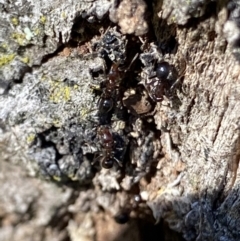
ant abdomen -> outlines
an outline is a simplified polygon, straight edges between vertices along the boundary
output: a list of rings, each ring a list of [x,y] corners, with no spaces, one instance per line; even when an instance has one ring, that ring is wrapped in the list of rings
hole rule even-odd
[[[114,99],[108,98],[110,99],[105,99],[101,98],[99,101],[98,106],[98,110],[100,114],[102,114],[107,113],[111,111],[114,105],[113,100]]]
[[[162,62],[158,64],[157,65],[156,71],[156,75],[159,79],[163,80],[166,80],[169,75],[171,68],[170,64],[167,62]]]

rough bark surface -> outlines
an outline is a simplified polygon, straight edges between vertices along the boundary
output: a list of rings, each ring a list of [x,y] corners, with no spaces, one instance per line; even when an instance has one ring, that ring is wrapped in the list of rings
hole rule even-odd
[[[0,2],[0,173],[0,241],[11,240],[52,240],[93,241],[110,240],[183,240],[214,240],[235,241],[240,240],[239,217],[239,147],[240,99],[239,32],[240,7],[238,1],[156,1],[147,4],[142,0],[120,1],[94,0],[74,2],[68,1],[4,1]],[[115,163],[113,168],[105,169],[94,162],[103,161],[104,150],[97,125],[99,102],[104,95],[94,93],[107,87],[101,86],[109,72],[109,62],[123,61],[129,65],[131,61],[124,51],[133,52],[136,48],[138,53],[136,66],[126,71],[126,79],[136,78],[135,85],[124,85],[124,96],[116,105],[121,101],[128,110],[128,117],[124,124],[115,112],[111,117],[111,127],[120,144],[127,148],[126,155],[119,147],[119,156],[123,155],[123,164]],[[178,73],[169,91],[164,91],[163,100],[159,102],[152,101],[154,88],[147,85],[144,78],[149,78],[156,62],[168,61]],[[109,39],[110,48],[102,44],[108,30],[115,36],[118,49],[114,51]],[[115,223],[113,216],[118,222],[129,216],[131,221],[122,225]],[[99,54],[103,49],[109,60]],[[132,44],[128,50],[124,49],[127,42]],[[147,57],[153,60],[149,66]],[[135,100],[139,92],[142,98]],[[141,197],[141,202],[136,201],[136,197]]]

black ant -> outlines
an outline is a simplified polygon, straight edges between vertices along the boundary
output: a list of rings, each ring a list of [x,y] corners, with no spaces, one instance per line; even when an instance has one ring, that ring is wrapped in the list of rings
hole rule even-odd
[[[120,167],[122,167],[122,163],[121,162],[116,156],[117,155],[119,151],[124,152],[125,152],[125,147],[123,147],[119,148],[118,145],[117,140],[118,142],[116,135],[110,131],[109,127],[105,126],[100,126],[98,130],[98,135],[100,139],[102,148],[102,152],[99,156],[102,167],[106,169],[109,169],[113,167],[115,161],[117,162]],[[123,152],[121,156],[120,154],[120,157],[124,156]],[[121,143],[121,147],[122,145],[124,143]]]
[[[107,77],[107,79],[105,83],[105,87],[98,102],[98,112],[100,124],[109,124],[109,119],[111,119],[111,111],[114,107],[114,106],[119,99],[119,91],[120,83],[123,77],[123,76],[129,69],[138,56],[138,53],[133,59],[130,64],[126,69],[122,68],[120,68],[119,63],[113,63]]]
[[[115,63],[113,63],[109,72],[106,83],[104,84],[106,85],[100,98],[98,102],[99,115],[100,114],[105,114],[111,111],[114,105],[114,101],[116,93],[116,91],[119,86],[120,80],[121,80],[121,76],[120,72],[119,65]]]
[[[158,63],[155,72],[155,74],[146,79],[145,84],[149,94],[153,101],[158,102],[162,101],[163,99],[164,94],[170,89],[171,85],[171,84],[168,78],[172,70],[172,66],[167,62],[160,62],[162,63]]]

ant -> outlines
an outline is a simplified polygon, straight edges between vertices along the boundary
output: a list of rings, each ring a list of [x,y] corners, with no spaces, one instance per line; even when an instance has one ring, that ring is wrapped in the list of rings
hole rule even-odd
[[[101,114],[105,114],[111,111],[114,105],[114,98],[116,94],[116,90],[119,85],[121,77],[120,69],[119,68],[119,64],[113,63],[109,72],[107,80],[105,84],[106,85],[100,98],[98,102],[98,107],[100,115]]]
[[[105,83],[105,88],[104,88],[100,98],[98,101],[98,113],[100,121],[100,124],[108,124],[109,120],[108,121],[109,117],[111,120],[111,111],[114,107],[115,103],[118,101],[119,97],[119,91],[120,83],[122,79],[124,74],[129,70],[132,64],[136,59],[139,55],[137,53],[130,64],[126,69],[120,68],[119,63],[113,63],[108,74],[107,79]]]
[[[100,126],[98,130],[98,135],[100,138],[102,149],[102,153],[98,156],[101,158],[100,161],[103,168],[108,169],[112,168],[114,164],[114,161],[116,161],[120,167],[122,167],[122,163],[121,162],[116,156],[117,153],[118,155],[118,151],[121,151],[125,149],[123,148],[117,148],[117,141],[115,141],[115,138],[114,133],[111,132],[108,126]]]
[[[171,84],[168,78],[172,70],[173,70],[171,65],[167,62],[160,62],[162,63],[158,63],[155,72],[155,74],[146,79],[145,83],[149,94],[153,101],[158,102],[162,101],[163,99],[163,95],[166,94],[166,93],[169,88],[170,90]]]

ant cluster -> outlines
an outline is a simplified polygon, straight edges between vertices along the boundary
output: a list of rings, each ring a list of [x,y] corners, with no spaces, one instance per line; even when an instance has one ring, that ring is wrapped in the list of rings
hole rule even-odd
[[[96,79],[100,87],[94,91],[98,99],[96,103],[97,109],[79,123],[78,117],[69,118],[63,126],[49,129],[37,134],[31,148],[31,156],[38,164],[42,173],[50,179],[73,185],[77,181],[84,186],[92,183],[94,177],[98,178],[99,165],[103,169],[120,170],[120,172],[109,172],[109,177],[119,174],[117,178],[121,178],[121,187],[132,197],[133,191],[140,179],[150,173],[153,161],[158,160],[161,150],[161,145],[154,121],[148,122],[152,115],[155,103],[162,101],[164,97],[169,95],[175,75],[173,66],[161,58],[155,57],[155,52],[151,52],[151,47],[139,55],[141,43],[120,34],[114,28],[108,30],[93,47],[106,64],[108,71],[103,80],[100,71],[98,77],[94,79],[96,84]],[[144,201],[135,200],[129,207],[124,207],[123,211],[116,218],[120,224],[126,221],[131,211],[144,204]]]
[[[101,92],[100,97],[97,103],[98,113],[98,125],[97,134],[100,144],[100,148],[101,150],[94,162],[99,161],[103,168],[110,169],[117,163],[118,167],[123,167],[127,146],[129,142],[129,134],[132,128],[129,125],[129,120],[133,121],[134,117],[125,113],[131,111],[135,96],[124,97],[132,83],[132,88],[136,92],[137,88],[141,92],[140,95],[143,96],[143,91],[140,87],[142,83],[144,88],[147,92],[149,101],[154,105],[154,103],[162,101],[164,96],[170,96],[170,91],[174,85],[174,80],[176,77],[176,72],[173,66],[165,61],[157,61],[156,52],[158,52],[156,49],[152,51],[140,55],[140,60],[145,66],[143,70],[144,76],[142,81],[133,81],[129,78],[127,79],[128,85],[126,85],[126,75],[131,66],[138,56],[136,53],[127,69],[123,67],[127,58],[127,40],[114,29],[107,31],[99,42],[94,47],[99,51],[100,56],[104,58],[106,62],[110,62],[110,69],[101,86]],[[118,121],[124,122],[124,127],[117,130],[113,128],[113,123]],[[134,106],[135,110],[141,105],[145,107],[147,102],[141,103],[143,100],[140,96],[140,101]],[[135,119],[141,117],[140,111],[135,111]],[[151,103],[149,108],[147,107],[145,112],[148,112],[151,108]],[[149,132],[149,135],[153,138],[153,134]],[[141,162],[145,164],[146,160]],[[140,132],[144,132],[142,129]]]
[[[76,120],[72,119],[61,128],[52,128],[44,132],[38,134],[32,146],[32,157],[36,160],[44,174],[54,180],[69,181],[79,180],[84,183],[89,183],[96,172],[95,163],[100,163],[104,169],[110,169],[114,167],[118,170],[120,168],[129,174],[135,181],[125,182],[133,184],[148,172],[152,161],[159,151],[154,142],[157,138],[155,134],[155,128],[145,121],[145,115],[150,116],[156,102],[162,101],[164,96],[169,95],[169,90],[171,90],[174,70],[173,66],[159,58],[157,50],[150,45],[149,49],[139,55],[139,53],[141,43],[136,40],[128,39],[113,28],[108,30],[101,38],[98,42],[94,43],[93,47],[100,56],[105,62],[109,69],[108,73],[100,84],[100,91],[96,92],[98,94],[97,109],[97,123],[95,116],[80,123]],[[126,161],[127,157],[131,159],[131,163]],[[133,69],[134,64],[134,71],[129,71],[129,69]],[[87,176],[82,174],[88,172]],[[127,63],[127,59],[132,60]],[[143,76],[138,75],[141,72]]]
[[[109,72],[106,79],[103,83],[102,92],[97,104],[98,110],[98,116],[99,126],[97,131],[97,135],[100,141],[101,148],[102,150],[94,162],[99,159],[100,164],[104,168],[109,169],[113,167],[115,162],[122,168],[128,140],[122,135],[123,130],[114,131],[111,125],[113,115],[115,114],[118,118],[123,115],[124,109],[121,100],[120,87],[124,72],[124,70],[120,69],[120,65],[124,62],[125,58],[125,48],[126,44],[119,40],[119,36],[115,34],[118,32],[111,33],[113,32],[108,31],[103,38],[100,46],[101,50],[99,51],[103,58],[104,57],[108,56],[109,59],[113,61]],[[117,133],[120,131],[122,133]]]

